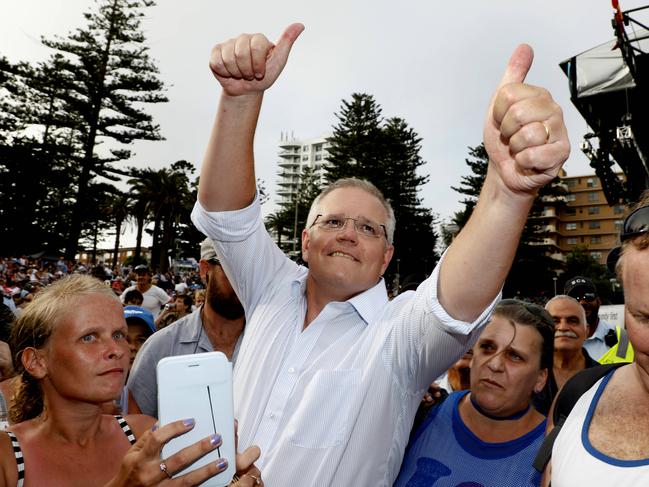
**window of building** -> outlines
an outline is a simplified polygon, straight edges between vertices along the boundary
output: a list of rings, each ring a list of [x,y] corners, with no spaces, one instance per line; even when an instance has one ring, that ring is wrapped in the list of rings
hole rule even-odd
[[[602,257],[602,253],[600,252],[591,252],[590,254],[592,258],[598,261],[600,261]]]
[[[592,188],[596,186],[596,182],[594,178],[588,178],[586,184],[588,188]]]
[[[315,161],[320,161],[322,158],[321,154],[316,154],[315,157]]]
[[[303,155],[302,157],[302,161],[307,161],[309,160],[309,156],[307,155]]]
[[[566,216],[572,216],[576,215],[576,209],[571,207],[567,207],[566,209],[565,207],[565,212],[564,212]]]
[[[574,245],[577,244],[577,238],[575,237],[570,237],[566,239],[566,243],[570,245]]]
[[[591,202],[598,201],[599,199],[599,193],[597,192],[592,192],[588,193],[588,201]]]
[[[600,236],[594,236],[592,237],[591,238],[591,244],[601,244],[602,240],[602,237]]]
[[[623,227],[624,221],[622,220],[615,220],[614,223],[615,229],[618,231],[622,229]]]
[[[589,222],[589,229],[599,229],[600,227],[600,222],[598,221],[591,221],[593,222]]]
[[[566,195],[566,199],[569,203],[571,201],[575,201],[576,199],[576,195],[574,194],[568,194]]]
[[[598,206],[588,207],[588,214],[591,215],[595,215],[600,213],[600,209]]]
[[[623,214],[625,210],[625,207],[621,205],[617,205],[613,207],[614,214]]]
[[[568,179],[567,182],[567,186],[570,188],[572,188],[577,186],[577,180],[575,179]]]
[[[309,148],[309,146],[308,145],[304,145],[302,148],[303,153],[304,152],[308,152]]]
[[[318,152],[322,151],[322,149],[323,145],[321,144],[317,144],[313,147],[315,147],[315,151]]]
[[[576,230],[577,226],[577,224],[575,223],[566,223],[566,230]]]

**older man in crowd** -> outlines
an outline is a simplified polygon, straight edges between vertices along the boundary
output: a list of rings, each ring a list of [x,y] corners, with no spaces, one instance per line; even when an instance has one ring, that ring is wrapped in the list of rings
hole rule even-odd
[[[576,299],[566,295],[557,295],[548,302],[545,307],[552,317],[554,322],[554,352],[552,372],[543,390],[535,399],[534,404],[540,412],[547,415],[554,398],[569,378],[581,370],[599,365],[596,361],[591,358],[584,345],[588,332],[588,326],[584,309]]]

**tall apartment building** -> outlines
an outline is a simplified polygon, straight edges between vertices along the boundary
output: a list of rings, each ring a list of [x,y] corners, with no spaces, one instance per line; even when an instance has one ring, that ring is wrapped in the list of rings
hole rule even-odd
[[[627,209],[625,205],[608,206],[599,178],[593,175],[566,177],[562,179],[568,187],[567,204],[559,212],[560,225],[559,230],[559,247],[565,253],[569,252],[577,246],[585,246],[594,259],[605,265],[607,256],[610,250],[619,244],[619,233],[622,227],[625,213]]]
[[[307,139],[297,139],[286,134],[282,134],[279,145],[278,178],[278,188],[277,193],[279,197],[278,203],[286,203],[292,201],[296,195],[298,190],[299,177],[304,167],[310,167],[324,182],[324,166],[326,162],[328,154],[327,149],[329,145],[325,139],[330,135]]]
[[[579,246],[586,249],[595,260],[605,265],[607,256],[610,250],[619,244],[618,236],[623,223],[624,216],[627,209],[625,205],[618,205],[610,207],[607,202],[599,178],[594,175],[568,176],[562,175],[561,180],[569,194],[562,198],[566,203],[558,205],[552,201],[548,201],[543,213],[540,217],[544,219],[545,228],[549,233],[544,243],[556,257],[562,257]]]

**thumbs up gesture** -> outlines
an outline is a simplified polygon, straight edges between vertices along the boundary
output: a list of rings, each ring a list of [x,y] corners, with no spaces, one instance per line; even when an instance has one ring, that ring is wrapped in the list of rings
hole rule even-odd
[[[548,91],[542,88],[524,84],[525,78],[532,64],[533,52],[529,46],[521,45],[516,48],[509,61],[503,77],[491,101],[484,127],[484,143],[491,162],[506,189],[514,193],[523,194],[535,194],[539,189],[557,176],[570,151],[570,146],[561,108],[555,103]]]
[[[292,45],[304,29],[302,24],[296,23],[287,27],[275,45],[262,34],[244,34],[217,45],[212,50],[209,64],[211,70],[227,95],[234,96],[263,92],[273,84],[283,69],[287,61]]]

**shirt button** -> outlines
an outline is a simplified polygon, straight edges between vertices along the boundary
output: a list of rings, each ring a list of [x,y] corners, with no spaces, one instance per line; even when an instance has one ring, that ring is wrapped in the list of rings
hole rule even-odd
[[[270,419],[275,419],[276,416],[275,413],[270,413],[269,416]]]
[[[288,370],[289,375],[290,374],[293,374],[295,372],[295,368],[294,367],[290,367]]]

